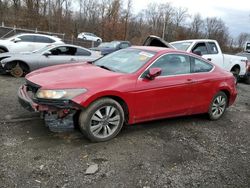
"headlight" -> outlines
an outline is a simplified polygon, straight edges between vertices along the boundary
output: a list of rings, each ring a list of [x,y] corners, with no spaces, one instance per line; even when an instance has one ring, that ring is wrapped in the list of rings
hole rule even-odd
[[[84,89],[72,89],[56,90],[47,90],[39,89],[36,94],[37,99],[38,98],[49,99],[71,99],[77,96],[78,95],[79,95],[86,92],[88,90]]]

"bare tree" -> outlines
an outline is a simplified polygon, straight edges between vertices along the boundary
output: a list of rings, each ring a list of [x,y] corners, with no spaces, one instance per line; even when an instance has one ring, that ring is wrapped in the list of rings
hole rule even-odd
[[[241,33],[237,38],[237,43],[238,47],[243,49],[244,46],[248,39],[249,41],[250,37],[250,34],[248,33]]]
[[[125,24],[124,33],[124,40],[128,39],[127,38],[128,26],[128,22],[131,15],[132,1],[133,0],[128,0],[127,5],[127,7],[125,11],[125,21],[124,26]]]
[[[195,14],[190,24],[190,37],[193,38],[200,38],[202,35],[202,29],[204,26],[204,21],[202,19],[200,14],[196,14],[196,16]]]

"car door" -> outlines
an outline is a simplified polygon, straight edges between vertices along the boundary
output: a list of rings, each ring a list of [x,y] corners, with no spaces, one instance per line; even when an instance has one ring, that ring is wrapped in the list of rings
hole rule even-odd
[[[149,68],[157,67],[162,69],[161,75],[157,77],[153,80],[146,79],[145,76],[148,70],[146,70],[138,80],[136,86],[135,101],[138,108],[135,114],[135,121],[142,121],[150,119],[154,119],[173,116],[189,114],[191,105],[190,86],[192,81],[190,77],[190,60],[188,56],[181,54],[169,54],[159,57]]]
[[[17,37],[21,40],[19,41],[17,41],[13,46],[12,52],[29,52],[33,51],[35,45],[34,40],[35,40],[33,35],[21,35],[23,36],[19,36]]]
[[[64,64],[68,63],[77,62],[77,59],[75,58],[76,48],[67,46],[59,46],[54,48],[49,51],[50,53],[49,55],[46,53],[43,54],[39,64],[39,68],[44,67],[55,65]]]
[[[190,93],[192,97],[192,113],[203,113],[207,112],[210,103],[216,91],[212,88],[217,88],[214,86],[216,78],[216,77],[212,72],[213,68],[214,70],[214,65],[211,64],[201,59],[193,57],[191,57],[191,68],[192,76],[191,78],[193,82],[192,83],[190,89]]]
[[[224,68],[223,59],[223,58],[222,54],[219,53],[219,49],[218,49],[216,44],[213,42],[199,42],[193,47],[192,52],[194,53],[201,52],[201,54],[203,58],[208,60],[221,67]]]

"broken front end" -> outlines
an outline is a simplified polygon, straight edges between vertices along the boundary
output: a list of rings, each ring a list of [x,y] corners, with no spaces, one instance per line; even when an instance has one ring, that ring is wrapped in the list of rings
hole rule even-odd
[[[61,132],[70,130],[74,129],[74,126],[77,120],[77,113],[81,108],[81,106],[77,104],[70,100],[70,99],[79,94],[84,92],[84,89],[76,89],[54,90],[49,90],[41,89],[41,86],[38,85],[27,80],[25,84],[20,87],[18,91],[18,98],[19,102],[22,106],[24,108],[30,111],[40,112],[42,118],[44,118],[46,126],[48,126],[51,131],[56,132]]]

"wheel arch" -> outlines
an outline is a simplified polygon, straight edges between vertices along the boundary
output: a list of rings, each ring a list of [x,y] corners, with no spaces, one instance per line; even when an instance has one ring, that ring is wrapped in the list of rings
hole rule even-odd
[[[241,68],[239,64],[237,64],[233,66],[230,71],[231,72],[237,68],[237,70],[238,68],[240,73],[241,69]]]
[[[114,100],[119,103],[122,107],[124,111],[125,118],[125,122],[128,123],[130,122],[131,118],[130,116],[132,112],[131,112],[129,103],[128,102],[119,92],[102,92],[104,93],[99,93],[83,101],[81,96],[79,96],[75,99],[75,103],[76,102],[85,108],[86,108],[91,104],[97,100],[101,99],[102,98],[110,98]],[[82,102],[79,102],[80,101]]]
[[[7,62],[4,67],[5,67],[5,69],[9,70],[11,68],[13,64],[15,64],[19,63],[20,66],[24,66],[28,72],[30,71],[30,67],[29,66],[25,61],[19,60],[12,60],[8,62]]]
[[[0,46],[0,49],[2,49],[7,52],[9,52],[8,48],[4,46]]]
[[[227,98],[227,108],[229,106],[230,98],[231,98],[231,94],[229,90],[230,89],[225,88],[221,88],[218,92],[222,92],[226,94]]]

